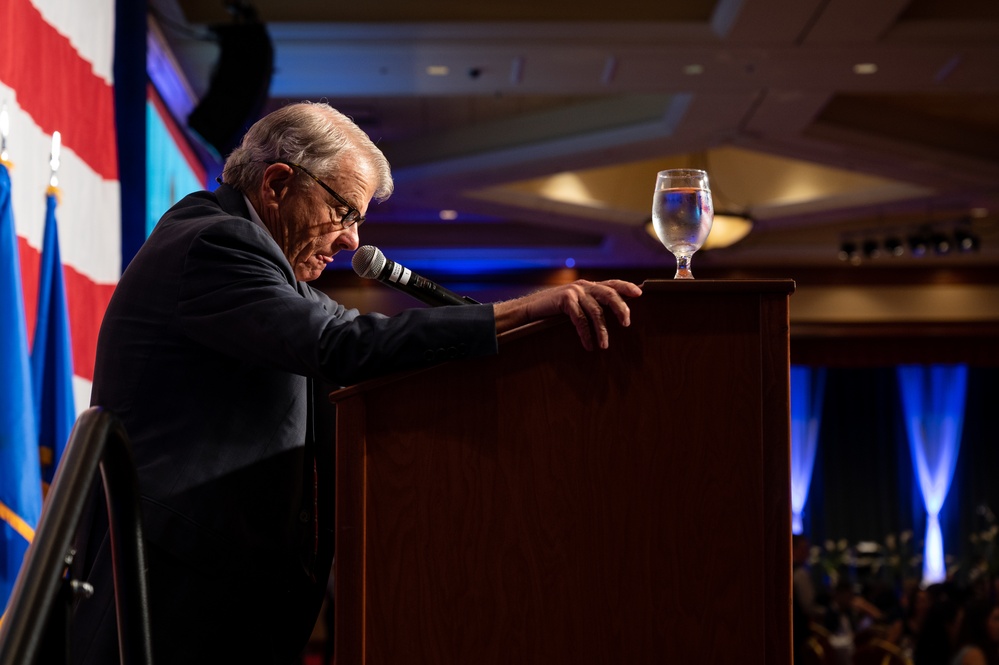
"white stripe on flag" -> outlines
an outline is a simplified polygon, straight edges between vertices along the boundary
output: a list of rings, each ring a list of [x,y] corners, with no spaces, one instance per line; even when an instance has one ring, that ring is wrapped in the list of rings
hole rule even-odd
[[[101,178],[69,148],[63,145],[58,175],[61,198],[58,210],[60,248],[64,264],[71,266],[94,281],[107,284],[117,282],[121,272],[120,189],[118,181],[108,181]],[[26,239],[29,244],[40,251],[45,219],[45,187],[50,175],[49,157],[52,141],[17,104],[16,92],[0,82],[0,100],[6,100],[11,123],[8,151],[15,166],[11,174],[13,203],[18,235]]]
[[[73,388],[74,401],[77,417],[90,406],[90,402],[92,390],[92,382],[86,379],[74,375],[72,380]]]
[[[115,21],[115,0],[30,0],[47,22],[69,41],[84,60],[90,63],[94,73],[110,83],[113,82],[113,64]]]

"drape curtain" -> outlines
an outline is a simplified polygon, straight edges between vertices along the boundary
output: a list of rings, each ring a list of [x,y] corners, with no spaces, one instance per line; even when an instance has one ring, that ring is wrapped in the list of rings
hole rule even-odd
[[[951,484],[959,451],[964,415],[968,368],[964,365],[905,366],[897,367],[897,375],[912,461],[927,513],[927,524],[923,568],[923,585],[943,581],[946,577],[943,542],[939,514]]]
[[[792,533],[797,534],[803,533],[803,524],[802,513],[807,502],[814,466],[819,434],[825,382],[825,369],[803,366],[791,366],[791,479]]]

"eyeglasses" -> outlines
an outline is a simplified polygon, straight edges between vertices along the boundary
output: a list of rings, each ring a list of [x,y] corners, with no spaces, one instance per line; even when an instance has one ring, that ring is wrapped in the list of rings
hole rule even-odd
[[[339,224],[344,228],[348,228],[356,224],[359,226],[364,223],[365,217],[342,197],[326,184],[304,167],[296,163],[283,160],[267,161],[266,164],[283,164],[298,169],[315,181],[340,204],[347,209],[346,213],[340,216]]]

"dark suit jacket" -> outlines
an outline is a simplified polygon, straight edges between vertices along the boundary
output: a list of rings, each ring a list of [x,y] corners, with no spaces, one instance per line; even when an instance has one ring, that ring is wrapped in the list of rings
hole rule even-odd
[[[428,365],[444,359],[494,354],[497,348],[492,306],[418,308],[393,317],[358,314],[295,278],[292,267],[264,228],[252,221],[242,195],[224,184],[218,191],[191,194],[166,213],[122,276],[108,307],[99,336],[92,402],[121,417],[133,446],[140,483],[147,540],[158,551],[206,576],[245,577],[267,589],[259,611],[287,622],[287,608],[273,606],[273,596],[302,583],[303,470],[312,467],[303,457],[309,396],[306,376],[333,385],[347,385],[379,375]],[[105,529],[99,514],[81,542],[83,571],[106,586],[99,545]],[[174,604],[151,597],[154,626],[186,611],[182,605],[198,598],[198,589],[187,589]],[[77,606],[78,642],[89,642],[88,633],[99,633],[90,600]],[[319,606],[284,630],[310,632]],[[326,582],[326,571],[318,565],[317,600]],[[332,509],[325,511],[324,536],[330,537]],[[328,452],[331,441],[317,441],[320,452]],[[300,634],[289,642],[305,645]]]

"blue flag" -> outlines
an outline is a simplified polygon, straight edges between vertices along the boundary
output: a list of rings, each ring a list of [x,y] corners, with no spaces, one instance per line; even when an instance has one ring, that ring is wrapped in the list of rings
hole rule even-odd
[[[42,481],[46,487],[50,484],[70,434],[76,416],[72,383],[73,372],[68,311],[62,263],[60,254],[56,216],[57,197],[51,191],[47,196],[46,216],[39,279],[37,318],[31,359]]]
[[[11,204],[11,183],[6,166],[0,163],[0,606],[5,608],[41,513],[42,499],[37,433],[31,379],[17,240]]]

